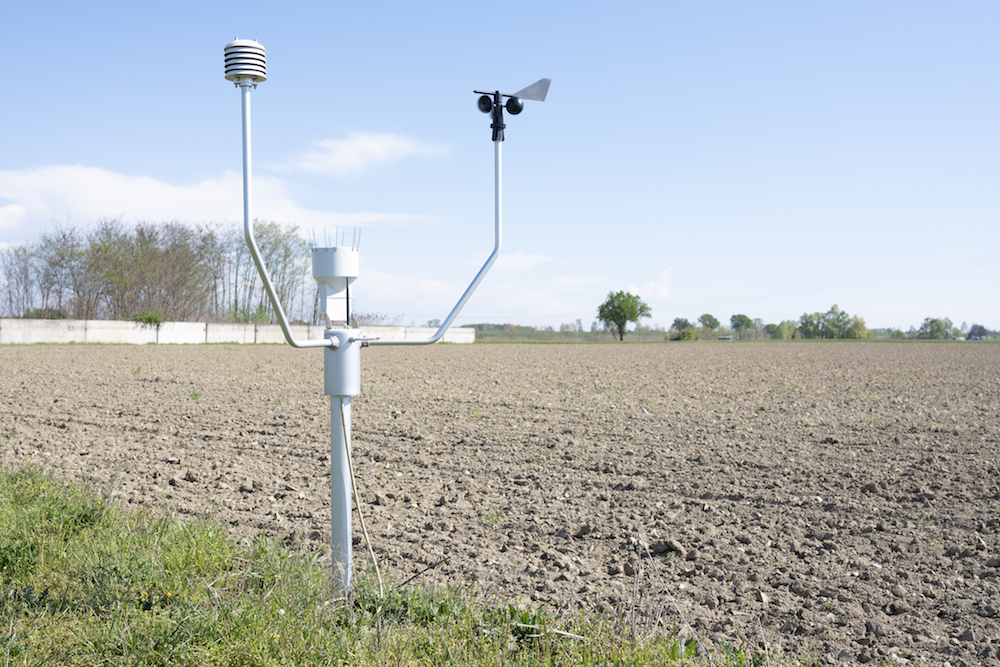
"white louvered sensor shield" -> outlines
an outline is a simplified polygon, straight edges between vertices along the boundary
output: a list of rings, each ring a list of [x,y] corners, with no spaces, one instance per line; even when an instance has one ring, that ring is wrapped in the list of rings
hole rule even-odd
[[[235,81],[239,79],[251,79],[256,83],[266,81],[266,51],[264,47],[254,40],[237,39],[225,46],[224,50],[225,58],[225,78],[230,81]]]

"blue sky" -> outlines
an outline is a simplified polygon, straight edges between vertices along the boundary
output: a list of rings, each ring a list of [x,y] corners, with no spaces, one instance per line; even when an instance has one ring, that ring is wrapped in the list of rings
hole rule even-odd
[[[547,100],[509,120],[504,152],[505,252],[458,319],[556,326],[579,319],[588,327],[607,292],[625,289],[641,294],[659,325],[709,312],[725,322],[734,312],[773,322],[838,305],[874,327],[918,325],[927,316],[1000,328],[1000,134],[999,43],[1000,5],[988,2],[539,3],[397,2],[361,3],[41,3],[6,6],[0,32],[4,63],[4,101],[0,106],[0,244],[31,242],[54,221],[85,227],[102,217],[236,224],[241,220],[239,92],[223,78],[222,47],[235,36],[258,39],[268,50],[268,80],[252,93],[256,215],[309,229],[362,226],[362,275],[354,285],[359,309],[403,316],[407,324],[445,316],[487,256],[492,244],[492,151],[488,118],[475,109],[474,88],[514,91],[544,76],[554,80]]]

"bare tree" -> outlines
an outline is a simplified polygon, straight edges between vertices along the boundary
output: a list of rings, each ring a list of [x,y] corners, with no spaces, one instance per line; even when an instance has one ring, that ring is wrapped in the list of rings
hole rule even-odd
[[[0,252],[0,271],[3,275],[5,284],[4,298],[0,306],[4,314],[13,317],[24,317],[28,315],[33,307],[35,287],[34,252],[30,245],[20,245],[10,246]]]

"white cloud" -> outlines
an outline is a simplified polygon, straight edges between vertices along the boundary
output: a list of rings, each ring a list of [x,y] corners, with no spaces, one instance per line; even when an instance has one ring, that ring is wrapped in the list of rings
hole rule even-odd
[[[345,139],[329,139],[318,142],[316,147],[291,162],[291,167],[314,173],[339,176],[350,173],[363,171],[373,166],[393,162],[412,156],[430,156],[439,155],[447,151],[446,146],[423,142],[401,135],[389,133],[353,133]]]
[[[435,280],[396,275],[374,270],[363,270],[363,275],[352,286],[352,296],[356,299],[355,306],[359,311],[369,313],[381,313],[392,317],[401,316],[408,318],[404,323],[409,324],[411,318],[420,316],[422,320],[437,318],[443,319],[455,304],[447,305],[453,299],[457,300],[462,291],[456,292],[454,286]]]
[[[669,268],[661,271],[660,280],[648,282],[641,286],[629,284],[626,289],[629,293],[634,293],[644,299],[661,298],[666,298],[670,296],[670,284],[669,279],[672,272]]]
[[[178,220],[186,222],[209,222],[242,221],[242,176],[228,171],[219,177],[192,184],[175,185],[146,176],[131,176],[93,167],[78,165],[58,165],[22,170],[0,171],[0,201],[11,202],[0,208],[0,239],[18,241],[48,227],[53,220],[88,225],[102,218],[121,217],[132,220]],[[377,222],[409,222],[430,220],[430,216],[374,212],[370,211],[343,213],[304,209],[292,199],[283,179],[267,176],[254,176],[254,217],[298,225],[303,228],[362,225]]]
[[[540,265],[548,263],[557,262],[556,258],[550,256],[529,254],[520,251],[508,254],[501,254],[496,261],[496,269],[507,273],[525,271]]]

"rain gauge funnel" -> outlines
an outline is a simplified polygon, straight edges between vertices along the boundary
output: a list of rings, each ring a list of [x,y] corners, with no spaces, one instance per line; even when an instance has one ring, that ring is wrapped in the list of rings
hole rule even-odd
[[[225,46],[225,77],[242,91],[244,235],[269,300],[287,342],[295,348],[324,347],[324,394],[331,397],[331,534],[335,586],[342,594],[350,591],[352,570],[351,473],[351,397],[360,394],[360,351],[362,347],[385,345],[423,345],[435,343],[442,338],[496,259],[501,249],[502,233],[502,173],[501,146],[504,139],[504,109],[514,116],[523,110],[523,100],[545,101],[550,79],[543,79],[513,94],[477,91],[479,110],[490,114],[495,156],[495,241],[493,251],[448,316],[432,336],[424,339],[379,339],[362,337],[359,330],[351,327],[352,311],[351,286],[359,276],[359,253],[356,241],[350,246],[317,247],[312,250],[312,274],[318,285],[320,302],[326,326],[323,339],[301,341],[294,337],[255,240],[252,213],[251,122],[250,91],[266,79],[266,49],[255,40],[236,39]]]

